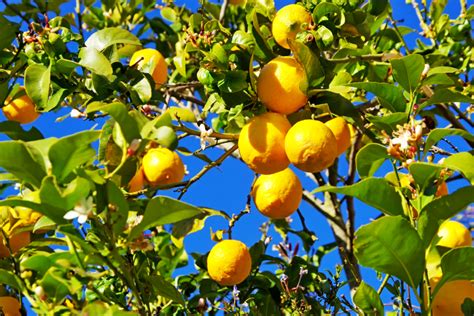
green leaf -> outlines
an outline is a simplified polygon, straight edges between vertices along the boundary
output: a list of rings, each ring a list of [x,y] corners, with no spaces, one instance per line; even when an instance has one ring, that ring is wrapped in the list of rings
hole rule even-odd
[[[100,131],[84,131],[60,139],[50,147],[48,155],[52,165],[52,172],[57,178],[59,182],[62,182],[75,168],[88,162],[96,155],[96,151],[91,147],[91,143],[95,142],[100,136]]]
[[[306,89],[301,89],[304,91],[307,89],[317,88],[323,82],[325,78],[325,74],[324,69],[321,64],[318,57],[309,47],[304,44],[300,42],[296,41],[290,39],[288,42],[293,52],[295,57],[301,65],[305,70],[307,79],[307,85]]]
[[[312,100],[315,104],[328,104],[331,112],[340,116],[347,116],[356,119],[358,114],[357,110],[354,106],[350,101],[339,94],[328,91],[318,92]]]
[[[172,107],[168,107],[164,114],[169,114],[173,120],[178,120],[186,122],[196,122],[196,118],[194,114],[190,109],[171,106]]]
[[[248,74],[246,71],[238,70],[228,71],[225,74],[223,79],[218,81],[218,87],[221,92],[228,93],[233,93],[241,91],[248,87],[247,78]]]
[[[75,278],[74,277],[70,278],[66,276],[64,272],[57,268],[50,268],[39,282],[49,299],[57,302],[62,300],[69,294],[76,293],[82,288],[82,283]]]
[[[390,135],[397,129],[397,125],[402,125],[408,121],[408,114],[403,112],[398,112],[396,113],[386,114],[382,116],[378,116],[367,114],[366,115],[367,120],[375,125],[378,129],[386,131]]]
[[[388,215],[399,215],[403,214],[403,210],[401,197],[389,183],[388,181],[382,178],[367,178],[357,183],[352,185],[340,187],[328,186],[324,186],[316,189],[311,193],[324,192],[330,192],[352,196],[357,198],[363,202],[379,210]]]
[[[424,158],[432,146],[442,139],[448,136],[460,136],[464,138],[469,141],[474,142],[474,135],[465,130],[452,128],[437,128],[432,130],[431,130],[426,139],[424,148],[423,153],[423,158]]]
[[[356,156],[356,164],[357,170],[361,178],[373,176],[374,174],[390,156],[387,153],[387,148],[380,144],[374,143],[370,143],[360,149]]]
[[[80,49],[79,56],[80,60],[79,64],[83,66],[94,73],[104,76],[108,76],[112,75],[113,71],[112,67],[108,59],[101,52],[96,49],[92,47],[84,47]]]
[[[474,155],[468,152],[461,152],[448,157],[443,161],[442,165],[450,169],[455,170],[461,172],[466,179],[470,181],[471,185],[474,185]]]
[[[355,235],[354,249],[355,255],[361,265],[372,268],[379,272],[386,273],[398,277],[413,288],[417,287],[422,278],[425,265],[424,250],[422,242],[417,232],[411,225],[409,221],[400,216],[383,217],[359,228]]]
[[[108,213],[111,218],[112,223],[114,232],[117,235],[121,233],[127,221],[128,216],[129,206],[122,192],[119,187],[112,182],[108,181],[106,186],[107,194],[107,208],[109,205],[113,205],[114,210],[109,209]]]
[[[328,15],[334,15],[341,16],[341,9],[335,4],[328,2],[322,2],[318,3],[313,11],[313,18],[316,23],[320,22],[321,18],[322,18]]]
[[[166,280],[160,275],[153,275],[155,276],[151,276],[151,283],[159,295],[172,300],[173,301],[183,306],[185,306],[185,302],[181,294],[171,283]]]
[[[431,163],[419,162],[415,162],[409,165],[410,173],[413,177],[416,183],[423,193],[426,189],[434,186],[434,181],[440,177],[440,173],[443,168],[441,165]],[[432,193],[435,194],[435,188]]]
[[[140,132],[142,138],[146,138],[150,137],[155,130],[156,129],[163,126],[172,126],[172,118],[170,114],[171,113],[165,113],[161,115],[146,123],[143,127]]]
[[[471,104],[474,103],[474,100],[469,97],[458,92],[455,92],[451,90],[444,88],[442,89],[437,89],[433,95],[427,100],[420,105],[420,110],[428,106],[433,104],[446,103],[460,102],[467,103]]]
[[[47,107],[50,87],[50,83],[51,75],[50,68],[44,66],[39,64],[33,64],[29,65],[25,71],[25,88],[28,95],[32,100],[35,105],[39,110],[43,109]]]
[[[4,134],[13,140],[18,140],[29,141],[42,139],[43,137],[42,133],[35,127],[32,127],[29,131],[24,130],[21,124],[17,122],[13,121],[5,121],[0,123],[0,133]]]
[[[136,121],[129,115],[128,110],[129,108],[124,104],[120,102],[109,103],[95,102],[91,102],[87,108],[86,113],[91,113],[99,111],[106,113],[112,116],[119,125],[123,135],[129,144],[135,139],[140,139],[140,134],[138,126]]]
[[[251,32],[255,40],[255,55],[261,60],[266,63],[276,57],[272,50],[268,45],[267,40],[263,36],[260,30],[260,26],[258,20],[258,14],[255,8],[251,14],[252,16]]]
[[[363,281],[362,281],[358,287],[354,295],[353,300],[355,305],[359,308],[367,315],[380,315],[380,316],[384,315],[384,309],[383,304],[377,292],[369,285]]]
[[[474,280],[474,269],[472,268],[472,264],[474,261],[474,247],[459,247],[451,250],[445,253],[441,259],[441,264],[442,276],[438,283],[432,292],[433,298],[434,298],[443,285],[448,282],[458,280]]]
[[[392,84],[387,83],[365,82],[360,82],[356,83],[351,83],[347,85],[370,92],[376,95],[382,106],[393,112],[405,112],[407,106],[407,102],[403,96],[403,91],[400,86],[396,86]]]
[[[414,93],[420,81],[421,75],[425,66],[425,62],[423,56],[416,54],[412,54],[399,59],[394,59],[390,60],[392,66],[394,79],[407,91]]]
[[[18,31],[20,26],[20,24],[14,23],[12,23],[8,20],[2,15],[0,15],[0,50],[1,52],[4,48],[8,48],[10,46]]]
[[[135,226],[130,233],[129,240],[133,239],[139,235],[144,231],[152,227],[175,223],[187,219],[197,216],[203,213],[201,209],[186,203],[164,196],[156,196],[149,201],[144,212],[142,220],[139,225]]]
[[[467,207],[469,204],[474,202],[474,186],[467,186],[459,189],[453,193],[436,199],[425,205],[420,214],[418,221],[418,231],[423,241],[424,246],[427,248],[431,243],[438,230],[439,226],[446,220],[452,217]]]
[[[41,181],[46,175],[44,168],[44,166],[39,163],[38,158],[33,148],[29,147],[24,143],[20,141],[8,141],[4,142],[0,142],[0,167],[11,173],[23,181],[31,184],[36,187],[40,187]]]
[[[0,284],[4,285],[9,286],[19,291],[22,287],[21,286],[21,281],[17,275],[9,271],[4,269],[0,269]]]
[[[85,43],[88,48],[93,48],[98,51],[102,51],[112,45],[119,44],[124,44],[141,46],[141,42],[136,36],[127,30],[116,27],[111,27],[102,29],[96,32],[89,37]]]

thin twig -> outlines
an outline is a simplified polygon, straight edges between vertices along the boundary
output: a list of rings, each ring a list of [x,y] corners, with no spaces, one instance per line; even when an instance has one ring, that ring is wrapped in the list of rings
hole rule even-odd
[[[185,186],[181,189],[181,192],[177,199],[181,199],[188,189],[193,183],[197,181],[203,176],[210,170],[215,167],[221,165],[224,160],[228,157],[231,156],[234,151],[238,149],[238,145],[236,143],[234,146],[227,151],[215,161],[206,165],[193,177],[189,180],[187,182]]]
[[[375,55],[370,55],[352,56],[348,56],[343,58],[339,58],[329,59],[328,61],[335,63],[345,63],[353,61],[380,61],[384,59],[385,54],[373,54]]]
[[[232,231],[237,221],[246,214],[250,213],[251,207],[251,195],[252,189],[257,179],[257,174],[255,174],[254,178],[250,186],[249,192],[246,199],[246,204],[244,209],[237,214],[237,215],[233,214],[232,218],[229,221],[228,229],[227,231],[229,239],[232,239]]]
[[[229,4],[229,0],[223,0],[223,4],[222,4],[219,16],[219,22],[222,23],[224,19],[227,8]]]
[[[239,138],[239,134],[220,133],[216,132],[212,132],[209,136],[210,137],[219,139],[236,140]],[[174,130],[184,132],[190,135],[199,136],[201,135],[201,132],[187,127],[182,124],[178,126],[174,126]]]

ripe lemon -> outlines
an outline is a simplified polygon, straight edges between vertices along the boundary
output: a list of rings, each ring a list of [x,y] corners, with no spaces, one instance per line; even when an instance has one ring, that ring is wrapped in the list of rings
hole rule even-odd
[[[281,56],[275,58],[263,67],[257,80],[257,94],[262,103],[270,110],[284,114],[290,114],[298,110],[306,104],[308,99],[304,91],[307,84],[306,74],[303,68],[294,57],[286,56]]]
[[[143,158],[142,164],[144,176],[149,183],[154,186],[179,182],[184,178],[185,169],[181,159],[177,153],[165,148],[155,148],[148,151]]]
[[[229,0],[229,4],[239,6],[237,5],[241,5],[245,4],[246,0]]]
[[[253,118],[243,127],[238,140],[239,150],[243,161],[253,170],[258,173],[265,174],[271,174],[282,170],[288,167],[289,161],[286,155],[284,145],[285,136],[291,125],[284,115],[268,112]]]
[[[294,213],[297,209],[302,199],[302,186],[300,180],[292,170],[287,168],[282,171],[273,174],[260,176],[255,183],[252,189],[252,196],[259,211],[264,215],[273,219],[279,219],[287,217]]]
[[[25,94],[13,100],[9,98],[5,101],[5,105],[2,109],[5,116],[8,120],[13,121],[20,122],[18,123],[25,124],[30,123],[34,121],[39,117],[39,113],[35,111],[35,106],[32,100],[28,97],[29,96]]]
[[[214,246],[209,253],[207,260],[207,264],[208,272],[211,278],[218,283],[225,286],[234,285],[241,283],[247,278],[251,271],[252,262],[249,251],[245,244],[236,240],[223,240]]]
[[[432,308],[433,316],[462,316],[464,315],[461,309],[461,305],[466,298],[474,299],[474,287],[470,280],[456,280],[445,283],[440,289],[434,299],[432,303]],[[429,281],[433,290],[439,278],[434,278]]]
[[[435,192],[435,196],[438,197],[440,197],[448,195],[448,189],[447,185],[445,181],[444,181],[437,187],[437,191]]]
[[[308,28],[312,21],[311,15],[303,6],[292,4],[284,7],[279,10],[276,15],[273,21],[272,26],[272,33],[276,42],[281,46],[285,48],[289,49],[288,39],[294,40],[299,32],[304,30]]]
[[[130,61],[130,65],[135,65],[138,61],[138,69],[140,70],[144,69],[146,71],[150,73],[154,80],[157,88],[167,81],[168,69],[166,62],[162,54],[158,51],[154,49],[149,48],[145,48],[137,51],[133,54]]]
[[[325,124],[333,133],[336,139],[337,143],[337,157],[343,153],[350,148],[351,144],[351,132],[348,124],[344,118],[340,117],[337,117],[332,119],[325,123]]]
[[[456,221],[445,221],[440,227],[438,231],[437,236],[441,238],[436,245],[450,248],[454,248],[466,246],[471,246],[472,242],[472,238],[470,233],[468,229],[462,224]]]
[[[3,313],[2,315],[9,316],[21,316],[21,311],[20,313],[21,307],[20,303],[16,298],[9,296],[2,296],[4,297],[0,297],[0,309],[1,313],[0,314]]]
[[[23,232],[17,233],[12,235],[9,239],[9,244],[10,248],[14,254],[20,250],[22,248],[26,246],[30,243],[31,239],[30,232],[24,231]],[[2,258],[10,256],[10,252],[6,245],[6,244],[1,236],[0,239],[0,258]]]
[[[129,192],[136,192],[142,190],[146,182],[145,177],[143,171],[143,167],[142,167],[138,169],[136,173],[130,181],[129,184]]]
[[[300,169],[307,172],[318,172],[324,170],[332,164],[337,156],[337,142],[335,137],[329,128],[324,123],[313,120],[303,120],[296,123],[288,132],[285,139],[285,150],[290,162]]]

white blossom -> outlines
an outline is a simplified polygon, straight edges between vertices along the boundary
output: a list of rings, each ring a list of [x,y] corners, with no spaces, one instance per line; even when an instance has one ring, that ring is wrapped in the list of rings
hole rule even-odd
[[[78,202],[77,202],[73,210],[72,210],[68,212],[64,215],[64,219],[71,220],[77,218],[79,224],[84,224],[87,220],[90,215],[91,215],[93,206],[93,200],[91,196],[90,196],[86,199],[87,198],[83,198]]]
[[[76,109],[72,109],[70,113],[70,117],[75,118],[81,118],[84,114],[78,110]]]

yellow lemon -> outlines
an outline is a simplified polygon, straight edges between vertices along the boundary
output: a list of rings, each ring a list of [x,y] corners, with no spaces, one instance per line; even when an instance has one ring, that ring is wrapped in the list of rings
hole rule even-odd
[[[144,176],[149,183],[154,186],[175,183],[180,182],[184,177],[185,169],[180,157],[179,157],[177,153],[165,148],[159,148],[151,149],[144,155],[142,163]]]
[[[435,196],[438,197],[445,196],[449,194],[447,185],[445,181],[444,181],[440,184],[438,185],[437,190],[435,193]]]
[[[12,254],[14,254],[20,250],[22,248],[26,246],[30,243],[31,239],[31,237],[30,232],[24,231],[23,232],[17,233],[12,235],[9,239],[9,244],[11,251],[12,249]],[[6,245],[6,240],[5,242],[1,236],[0,239],[0,258],[2,258],[10,256],[10,251]]]
[[[21,311],[20,313],[21,307],[20,303],[16,298],[9,296],[2,296],[4,297],[0,297],[0,314],[4,315],[5,316],[21,316]]]
[[[130,181],[129,184],[129,192],[136,192],[142,190],[146,182],[145,177],[143,171],[143,167],[142,167],[138,169],[136,173]]]
[[[281,46],[285,48],[289,49],[288,39],[294,40],[299,32],[304,30],[308,28],[312,21],[311,14],[302,6],[294,4],[290,4],[280,9],[277,13],[273,21],[272,26],[272,33],[276,42]]]
[[[282,171],[273,174],[260,176],[256,181],[252,189],[252,196],[259,211],[264,215],[273,219],[279,219],[287,217],[294,213],[298,208],[302,198],[302,186],[300,180],[292,170],[287,168]]]
[[[168,69],[166,62],[162,54],[158,51],[154,49],[149,48],[145,48],[137,51],[133,54],[130,61],[130,65],[138,64],[138,69],[141,70],[143,69],[150,73],[154,80],[157,88],[167,81]]]
[[[18,123],[25,124],[30,123],[34,121],[39,117],[39,113],[35,111],[35,106],[32,100],[28,97],[29,96],[25,94],[13,100],[9,98],[5,101],[5,105],[2,109],[5,116],[8,120],[13,121],[20,122]]]
[[[474,299],[474,287],[470,280],[456,280],[445,283],[440,289],[434,299],[432,303],[432,308],[433,316],[462,316],[464,315],[461,309],[461,305],[466,298]],[[430,282],[433,290],[439,278],[433,278]]]
[[[241,283],[247,278],[251,271],[252,261],[249,251],[245,244],[236,240],[223,240],[214,246],[209,253],[207,260],[207,264],[208,272],[211,278],[218,283],[225,286],[234,285]]]
[[[284,115],[268,112],[251,119],[243,128],[239,137],[238,144],[241,157],[246,164],[253,170],[258,173],[265,174],[271,174],[282,170],[288,167],[289,161],[286,155],[284,145],[285,136],[291,125]]]
[[[440,227],[437,234],[440,239],[436,245],[450,248],[454,248],[466,246],[471,246],[472,242],[472,238],[470,233],[468,229],[462,224],[456,221],[445,221]]]
[[[337,157],[343,153],[349,149],[351,145],[351,132],[348,124],[344,118],[340,117],[337,117],[332,119],[325,123],[325,124],[333,133],[336,139],[337,143]]]
[[[288,132],[285,139],[285,150],[290,162],[300,169],[307,172],[318,172],[324,170],[332,164],[337,156],[337,142],[335,137],[329,128],[321,122],[313,120],[303,120],[296,123]]]
[[[302,91],[306,89],[307,83],[306,74],[303,68],[294,57],[286,56],[281,56],[275,58],[263,67],[257,80],[257,94],[262,103],[270,110],[284,114],[289,114],[298,110],[306,104],[308,99],[306,94]]]

